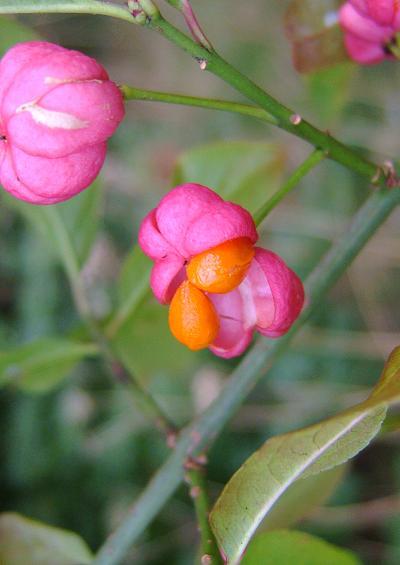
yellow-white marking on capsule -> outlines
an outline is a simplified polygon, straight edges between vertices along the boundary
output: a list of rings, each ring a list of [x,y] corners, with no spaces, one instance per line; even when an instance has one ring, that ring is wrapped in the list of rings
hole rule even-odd
[[[85,79],[67,78],[63,78],[51,77],[49,76],[44,78],[44,84],[52,85],[53,84],[58,85],[75,83],[86,83],[90,82],[95,83],[102,84],[104,81],[100,79]]]
[[[89,125],[89,122],[80,119],[74,115],[63,112],[46,109],[36,104],[36,102],[31,102],[20,105],[16,110],[16,113],[29,112],[36,123],[44,125],[52,129],[57,128],[69,130],[83,129]]]

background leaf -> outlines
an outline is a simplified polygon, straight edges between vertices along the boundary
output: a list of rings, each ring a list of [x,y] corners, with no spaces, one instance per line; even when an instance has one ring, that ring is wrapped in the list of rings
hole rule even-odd
[[[367,445],[379,430],[385,415],[387,406],[400,401],[400,347],[392,352],[379,381],[369,398],[365,401],[333,417],[312,426],[270,439],[244,463],[228,482],[213,509],[210,518],[214,533],[223,552],[227,555],[229,564],[237,564],[245,548],[263,518],[287,489],[299,478],[328,469],[345,461],[356,454]]]
[[[292,51],[294,67],[300,72],[305,73],[315,71],[341,62],[348,59],[343,40],[343,33],[337,22],[337,11],[341,4],[341,0],[294,0],[287,9],[285,24],[287,34],[292,43]]]
[[[269,563],[277,565],[361,565],[361,562],[356,555],[347,550],[342,549],[335,546],[307,533],[294,531],[283,531],[278,531],[263,533],[256,536],[252,541],[242,561],[242,565],[263,565]]]
[[[2,513],[0,517],[0,561],[2,565],[86,565],[92,561],[93,556],[85,542],[73,532],[49,526],[14,513]]]
[[[101,217],[100,213],[102,202],[102,196],[101,183],[98,178],[90,187],[69,201],[58,204],[57,209],[67,228],[73,242],[75,251],[82,266],[90,251],[98,229]],[[31,224],[41,234],[49,248],[54,251],[53,244],[54,239],[52,225],[48,217],[46,207],[42,206],[34,206],[31,204],[17,199],[7,193],[3,193],[2,197],[8,205],[16,210],[31,223]]]
[[[22,23],[9,17],[0,16],[0,26],[1,30],[0,39],[0,57],[12,46],[16,43],[20,42],[37,40],[41,39],[40,35],[31,28],[22,24]]]
[[[152,266],[152,262],[142,251],[137,244],[131,253],[129,253],[122,267],[119,279],[117,293],[118,297],[116,311],[108,324],[107,331],[109,335],[113,336],[135,312],[141,302],[149,292],[149,279]]]
[[[282,177],[285,158],[282,148],[275,144],[262,142],[236,141],[220,142],[201,146],[186,152],[179,158],[174,175],[174,184],[180,184],[190,182],[202,184],[213,189],[226,199],[230,199],[246,208],[253,214],[278,188]]]
[[[10,349],[5,352],[0,352],[0,385],[12,384],[23,390],[33,392],[44,392],[60,383],[76,364],[86,356],[96,354],[96,349],[95,345],[79,343],[65,338],[49,338],[38,340],[34,342]]]

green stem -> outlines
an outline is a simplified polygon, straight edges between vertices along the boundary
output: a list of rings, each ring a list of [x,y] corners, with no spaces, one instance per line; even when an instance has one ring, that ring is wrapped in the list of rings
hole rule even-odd
[[[400,202],[400,191],[378,191],[371,195],[356,215],[349,229],[332,248],[307,280],[306,287],[308,305],[288,334],[272,342],[260,337],[252,350],[237,366],[220,395],[199,419],[182,432],[176,444],[176,448],[148,485],[128,512],[127,516],[118,528],[106,541],[99,551],[92,565],[115,565],[121,562],[125,554],[180,484],[184,474],[183,465],[188,456],[195,456],[213,441],[254,387],[260,378],[265,375],[279,356],[283,354],[294,337],[299,332],[310,316],[320,308],[320,301],[332,287],[378,228]]]
[[[128,85],[121,85],[120,88],[124,96],[125,100],[132,100],[151,101],[195,107],[224,111],[253,117],[267,122],[271,124],[277,125],[278,121],[264,110],[255,106],[228,101],[213,99],[189,96],[179,94],[156,91],[145,90],[132,87]]]
[[[168,435],[175,434],[175,427],[152,396],[141,384],[132,373],[125,368],[119,361],[113,350],[112,346],[92,316],[90,305],[87,299],[86,291],[81,278],[79,264],[71,238],[60,214],[55,206],[46,206],[44,210],[52,229],[61,260],[69,280],[74,300],[79,314],[87,327],[90,334],[98,346],[110,372],[119,383],[131,388],[137,402],[145,413],[155,422],[157,426]]]
[[[210,565],[222,565],[222,559],[213,533],[209,521],[209,504],[204,473],[205,469],[194,461],[189,460],[186,467],[185,480],[190,485],[190,494],[194,504],[201,541],[201,564],[206,562]]]
[[[258,226],[279,202],[294,188],[295,188],[302,178],[319,163],[326,157],[325,152],[317,148],[293,173],[282,187],[268,199],[265,203],[253,216],[256,225]]]
[[[12,14],[23,13],[27,14],[42,13],[61,13],[82,14],[101,15],[113,17],[135,23],[135,21],[127,6],[119,5],[112,2],[101,0],[34,0],[2,0],[0,4],[0,14]]]
[[[215,51],[210,52],[187,36],[159,15],[155,18],[149,19],[146,24],[149,28],[162,34],[170,41],[187,52],[202,64],[201,68],[209,71],[222,79],[242,94],[276,118],[279,127],[309,142],[326,153],[327,157],[368,178],[375,184],[385,186],[385,177],[380,174],[380,167],[366,159],[328,134],[319,130],[294,112],[283,105],[218,55]]]

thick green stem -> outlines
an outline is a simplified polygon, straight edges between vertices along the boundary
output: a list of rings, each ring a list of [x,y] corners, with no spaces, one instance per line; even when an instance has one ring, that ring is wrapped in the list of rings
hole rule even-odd
[[[190,494],[194,504],[201,541],[201,564],[206,563],[209,565],[222,565],[222,561],[220,553],[209,522],[209,511],[210,511],[205,478],[204,474],[205,470],[203,466],[197,464],[196,461],[188,460],[186,467],[185,481],[190,485]]]
[[[280,189],[270,198],[265,203],[254,215],[254,221],[257,226],[261,223],[277,204],[294,188],[295,188],[302,178],[319,163],[326,157],[325,152],[317,148],[294,172]]]
[[[136,88],[126,85],[121,85],[120,88],[124,96],[125,100],[134,100],[149,101],[203,108],[224,111],[249,116],[262,120],[274,125],[278,123],[276,119],[264,110],[255,106],[237,103],[229,101],[189,96],[179,94],[145,90]]]
[[[152,479],[128,513],[125,519],[116,531],[104,543],[92,565],[115,565],[120,563],[128,550],[180,484],[184,474],[183,465],[188,456],[194,456],[212,442],[242,403],[261,377],[265,376],[274,362],[287,348],[289,344],[311,315],[319,309],[321,300],[344,272],[377,229],[400,202],[400,191],[392,191],[374,192],[356,215],[349,229],[331,249],[309,278],[306,285],[308,305],[290,332],[280,339],[271,342],[261,337],[252,350],[235,369],[221,394],[200,418],[181,433],[174,451]]]
[[[210,52],[184,34],[163,18],[159,17],[148,20],[147,24],[149,28],[162,34],[170,41],[187,52],[199,62],[202,70],[207,70],[219,77],[245,96],[276,118],[279,127],[313,144],[316,148],[323,149],[329,158],[366,177],[375,184],[385,185],[385,176],[380,174],[380,167],[366,159],[328,134],[319,130],[293,111],[283,105],[218,55],[215,51]]]
[[[0,14],[14,14],[23,13],[27,14],[44,13],[61,13],[80,14],[103,15],[125,20],[131,23],[136,23],[127,6],[119,5],[113,2],[101,0],[1,0],[0,5]]]
[[[74,300],[79,314],[87,327],[91,336],[98,346],[100,353],[103,357],[113,377],[121,384],[131,389],[136,400],[145,414],[163,431],[168,435],[175,434],[175,428],[153,397],[142,386],[132,373],[124,367],[115,354],[110,343],[92,316],[89,302],[86,295],[86,291],[81,278],[79,265],[73,244],[67,229],[58,211],[56,206],[47,206],[44,210],[52,229],[61,260],[69,280]]]

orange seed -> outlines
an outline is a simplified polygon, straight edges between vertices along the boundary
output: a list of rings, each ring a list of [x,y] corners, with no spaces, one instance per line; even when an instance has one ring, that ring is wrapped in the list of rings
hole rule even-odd
[[[190,282],[201,290],[213,293],[226,293],[237,287],[244,279],[255,253],[253,245],[250,239],[243,237],[228,241],[193,257],[187,266],[187,275]]]
[[[219,320],[215,309],[210,299],[200,290],[194,286],[188,281],[184,281],[177,290],[170,304],[169,317],[169,325],[172,333],[176,339],[191,349],[196,350],[202,349],[207,347],[216,339],[219,329]]]

